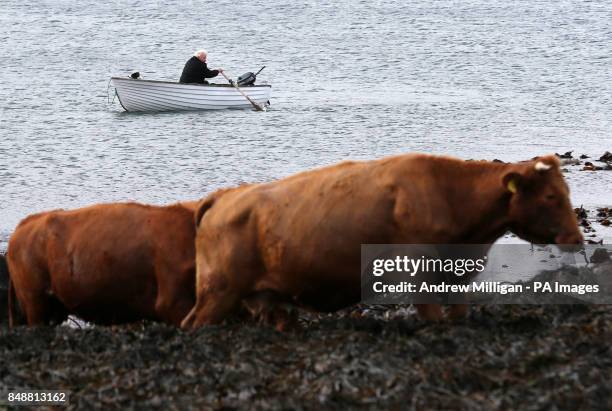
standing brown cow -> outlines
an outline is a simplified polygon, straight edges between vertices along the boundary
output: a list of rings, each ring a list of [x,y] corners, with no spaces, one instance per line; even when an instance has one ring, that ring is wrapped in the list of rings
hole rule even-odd
[[[194,216],[195,202],[187,202],[163,207],[149,206],[133,203],[105,204],[70,211],[58,210],[33,215],[23,220],[10,238],[7,258],[12,285],[30,325],[64,322],[68,314],[75,314],[88,321],[104,324],[112,324],[145,319],[157,320],[178,325],[194,304],[195,257],[194,242],[195,237]]]
[[[197,234],[196,243],[197,274],[196,279],[196,304],[181,325],[188,329],[221,321],[244,301],[290,302],[316,310],[331,311],[356,303],[360,298],[360,244],[446,244],[457,243],[490,244],[509,230],[529,241],[541,243],[580,243],[582,239],[568,196],[568,190],[555,157],[544,157],[535,161],[511,164],[480,161],[468,162],[457,159],[424,155],[402,155],[375,161],[344,163],[295,175],[279,181],[220,191],[211,195],[200,204],[196,213]],[[440,305],[417,306],[422,317],[438,320],[442,315]],[[450,314],[459,316],[465,313],[466,306],[453,306]]]

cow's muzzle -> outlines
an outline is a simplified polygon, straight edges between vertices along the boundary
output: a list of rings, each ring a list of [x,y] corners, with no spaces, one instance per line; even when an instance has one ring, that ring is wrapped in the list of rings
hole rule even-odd
[[[558,234],[555,238],[555,242],[559,247],[563,251],[570,252],[574,252],[580,249],[582,245],[584,240],[582,234],[579,232],[567,232]]]

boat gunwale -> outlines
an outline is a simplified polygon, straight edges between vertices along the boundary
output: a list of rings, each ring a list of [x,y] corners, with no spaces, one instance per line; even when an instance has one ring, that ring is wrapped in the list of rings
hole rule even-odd
[[[145,82],[154,83],[160,83],[176,85],[181,86],[186,86],[209,87],[216,88],[220,87],[225,88],[232,88],[231,84],[211,84],[189,83],[184,83],[168,81],[160,80],[152,80],[136,79],[120,77],[111,77],[111,80],[119,80],[131,82],[136,82],[141,83]],[[266,84],[258,84],[260,85],[242,86],[243,89],[256,88],[262,88],[267,87],[271,89],[272,85]]]

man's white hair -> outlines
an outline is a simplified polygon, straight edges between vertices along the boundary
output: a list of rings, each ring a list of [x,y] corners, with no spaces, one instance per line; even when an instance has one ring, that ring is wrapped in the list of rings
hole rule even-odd
[[[194,52],[194,56],[198,57],[198,58],[202,55],[206,55],[208,54],[206,50],[202,49],[201,49],[199,50],[198,50]]]

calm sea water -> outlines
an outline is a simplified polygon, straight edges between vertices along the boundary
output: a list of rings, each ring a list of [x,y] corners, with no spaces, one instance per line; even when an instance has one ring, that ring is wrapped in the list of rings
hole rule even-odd
[[[0,239],[5,240],[19,220],[28,214],[51,208],[70,208],[98,202],[133,200],[160,204],[200,197],[216,188],[246,182],[264,181],[347,159],[367,159],[411,151],[454,155],[465,158],[519,160],[546,153],[572,151],[598,157],[612,146],[612,3],[608,1],[518,1],[495,5],[488,1],[443,2],[427,0],[410,4],[382,1],[341,1],[322,6],[319,2],[237,1],[121,1],[99,2],[3,0],[0,4],[1,105],[0,146]],[[184,63],[197,47],[209,50],[209,66],[224,67],[232,77],[267,66],[258,79],[273,84],[272,109],[265,114],[249,110],[131,115],[106,100],[109,77],[139,71],[147,79],[177,80]],[[612,205],[612,172],[572,172],[569,176],[575,204]]]

